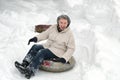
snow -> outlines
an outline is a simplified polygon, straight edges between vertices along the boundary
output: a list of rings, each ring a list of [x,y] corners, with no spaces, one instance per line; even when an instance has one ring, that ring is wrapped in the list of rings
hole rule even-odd
[[[42,0],[9,0],[0,0],[0,54],[0,76],[1,76],[0,80],[26,80],[23,75],[18,72],[14,66],[14,62],[17,60],[21,62],[24,57],[28,51],[34,43],[27,45],[28,40],[32,37],[38,34],[34,32],[34,29],[35,25],[40,24],[55,24],[56,22],[56,18],[61,14],[66,14],[70,16],[72,22],[70,26],[73,31],[75,37],[76,45],[76,50],[73,56],[74,56],[76,60],[76,64],[74,68],[71,70],[66,72],[58,73],[54,73],[42,71],[38,71],[35,76],[30,79],[33,80],[85,80],[120,80],[120,47],[120,21],[119,23],[120,17],[120,5],[119,7],[120,1],[118,0]]]

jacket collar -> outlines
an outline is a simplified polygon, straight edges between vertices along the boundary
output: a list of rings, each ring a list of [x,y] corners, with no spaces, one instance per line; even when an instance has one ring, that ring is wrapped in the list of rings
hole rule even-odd
[[[67,32],[70,28],[71,27],[67,27],[67,28],[60,32],[63,32],[61,33]]]

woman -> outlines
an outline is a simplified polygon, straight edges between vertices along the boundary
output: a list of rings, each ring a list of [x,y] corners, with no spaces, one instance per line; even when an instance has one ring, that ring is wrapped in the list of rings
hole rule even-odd
[[[17,61],[15,61],[15,65],[18,70],[22,73],[26,75],[24,76],[29,79],[34,75],[37,69],[39,69],[40,64],[42,64],[43,60],[54,58],[55,58],[54,62],[60,62],[65,63],[71,58],[73,54],[75,49],[75,45],[74,38],[73,34],[69,26],[71,22],[70,18],[66,15],[62,15],[58,16],[57,20],[57,24],[55,25],[50,26],[50,28],[49,28],[45,31],[34,37],[29,40],[28,44],[29,46],[30,42],[38,42],[43,40],[47,40],[46,43],[40,45],[36,45],[36,44],[32,46],[32,47],[27,54],[23,60],[23,62],[21,64]]]

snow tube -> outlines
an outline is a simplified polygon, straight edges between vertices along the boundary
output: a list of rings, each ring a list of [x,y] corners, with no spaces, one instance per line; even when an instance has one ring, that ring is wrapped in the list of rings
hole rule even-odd
[[[40,65],[40,70],[42,70],[50,72],[61,72],[69,70],[73,68],[75,64],[75,60],[74,57],[70,57],[72,58],[68,61],[69,62],[64,64],[60,62],[56,62],[49,60],[45,60],[41,66]]]
[[[42,32],[48,29],[51,25],[39,24],[41,25],[36,25],[35,28],[35,32],[41,33]]]

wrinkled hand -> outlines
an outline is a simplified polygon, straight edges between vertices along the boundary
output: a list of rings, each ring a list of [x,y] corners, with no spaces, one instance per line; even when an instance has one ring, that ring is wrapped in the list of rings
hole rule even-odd
[[[66,63],[66,60],[63,58],[57,58],[52,60],[55,62],[59,62]]]
[[[37,37],[32,37],[34,38],[29,39],[28,44],[29,46],[30,42],[37,42]]]

